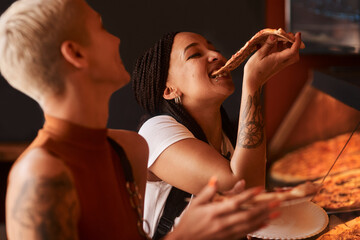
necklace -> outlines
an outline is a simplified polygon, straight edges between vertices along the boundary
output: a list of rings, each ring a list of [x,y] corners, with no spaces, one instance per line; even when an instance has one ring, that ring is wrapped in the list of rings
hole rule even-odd
[[[224,132],[222,131],[221,137],[221,141],[220,154],[227,159],[230,160],[231,154],[231,153],[232,152],[228,151],[227,146],[225,139]],[[214,145],[209,142],[209,145],[213,147],[215,149],[216,149]]]

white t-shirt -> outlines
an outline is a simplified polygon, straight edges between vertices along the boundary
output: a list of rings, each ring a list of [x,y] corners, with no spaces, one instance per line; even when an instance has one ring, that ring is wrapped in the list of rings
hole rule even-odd
[[[148,119],[142,126],[139,131],[139,134],[144,137],[148,144],[149,148],[148,168],[152,165],[163,151],[171,145],[181,140],[189,138],[195,138],[193,134],[183,125],[176,121],[173,117],[166,115],[161,115]],[[164,209],[166,201],[172,186],[163,181],[148,181],[146,187],[144,206],[144,219],[149,223],[149,227],[144,224],[144,229],[148,232],[151,237],[153,236]],[[225,148],[229,150],[232,156],[234,150],[231,143],[224,133]]]

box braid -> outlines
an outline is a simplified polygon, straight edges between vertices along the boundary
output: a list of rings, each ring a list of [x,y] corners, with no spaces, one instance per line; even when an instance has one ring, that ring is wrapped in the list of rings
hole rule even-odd
[[[163,98],[163,93],[166,87],[172,47],[175,36],[178,32],[173,32],[164,35],[153,47],[146,51],[142,57],[137,59],[132,76],[132,85],[136,100],[147,113],[147,118],[159,115],[169,115],[173,117],[180,123],[184,125],[198,139],[208,143],[205,134],[199,125],[189,113],[185,109],[181,104],[176,104],[174,100],[167,100]],[[188,204],[184,199],[191,197],[191,194],[172,186],[171,190],[167,198],[163,212],[155,231],[153,238],[155,240],[162,239],[171,229],[174,223],[175,218],[179,216]],[[235,131],[230,126],[230,122],[223,108],[221,108],[221,112],[223,125],[223,129],[233,144],[236,140]],[[143,121],[147,120],[144,117]]]
[[[205,135],[202,129],[190,114],[185,109],[181,104],[176,104],[174,100],[167,100],[163,98],[163,93],[166,87],[166,83],[168,75],[171,51],[174,39],[177,32],[172,32],[166,34],[151,48],[146,51],[143,56],[137,59],[132,76],[132,85],[136,100],[147,113],[147,116],[142,120],[145,120],[153,116],[166,114],[172,116],[180,123],[189,129],[196,138],[208,143]],[[224,131],[235,148],[236,136],[236,130],[230,121],[223,107],[221,107],[222,125]]]

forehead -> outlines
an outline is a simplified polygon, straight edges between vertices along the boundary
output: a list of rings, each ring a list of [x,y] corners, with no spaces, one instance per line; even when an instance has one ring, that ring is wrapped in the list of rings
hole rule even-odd
[[[79,9],[87,21],[90,22],[96,20],[100,17],[98,13],[85,1],[83,0],[79,0],[79,4],[80,8]]]
[[[210,44],[209,43],[204,37],[198,34],[189,32],[183,32],[179,33],[175,36],[173,46],[173,50],[184,50],[189,44],[196,43],[206,45]]]

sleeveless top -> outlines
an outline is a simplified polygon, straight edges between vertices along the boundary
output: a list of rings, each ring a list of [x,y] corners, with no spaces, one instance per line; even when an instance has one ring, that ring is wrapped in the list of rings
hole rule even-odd
[[[78,229],[79,239],[93,240],[104,239],[126,239],[130,240],[143,239],[140,235],[137,228],[137,216],[130,204],[129,195],[125,186],[126,181],[122,169],[116,171],[113,162],[120,161],[118,156],[107,140],[107,129],[93,129],[74,124],[67,121],[56,118],[46,115],[44,127],[39,131],[38,135],[29,148],[41,147],[47,150],[61,159],[70,170],[72,174],[79,201],[80,209],[80,216],[78,224]]]

